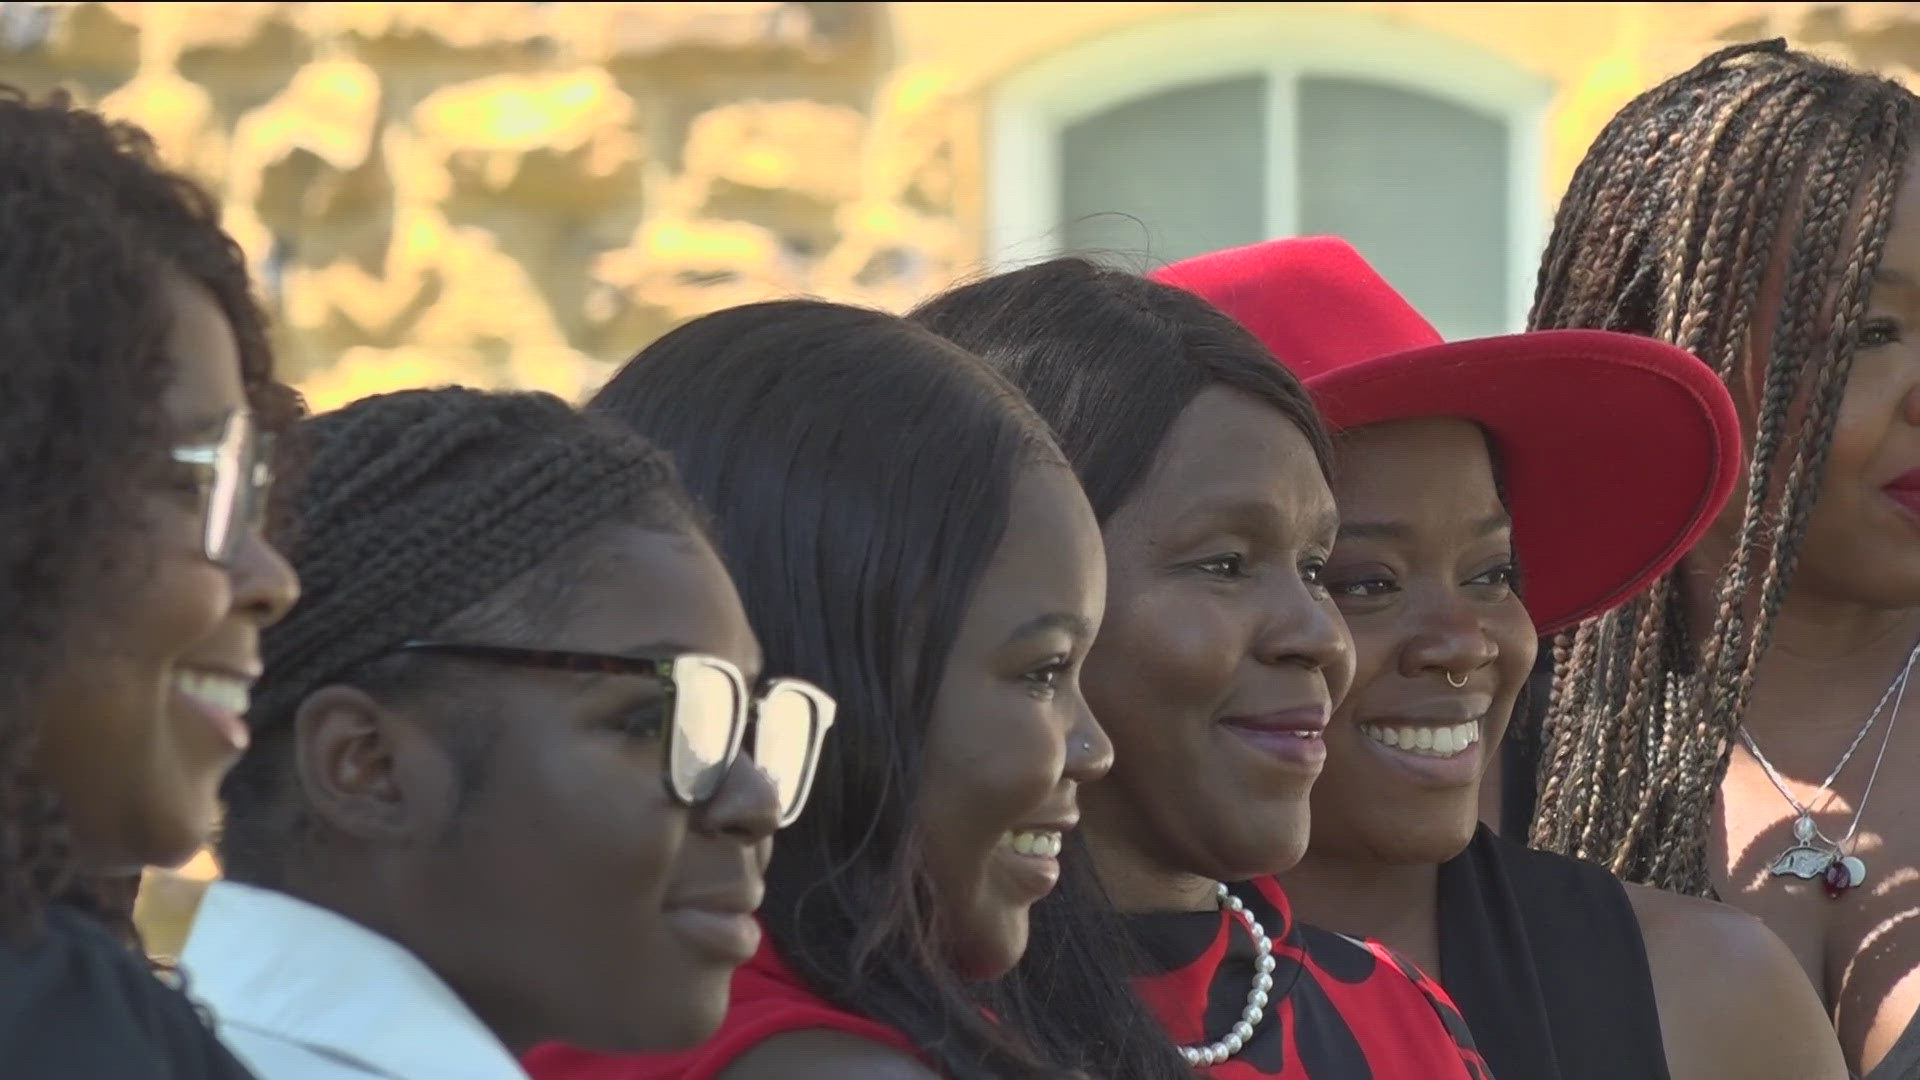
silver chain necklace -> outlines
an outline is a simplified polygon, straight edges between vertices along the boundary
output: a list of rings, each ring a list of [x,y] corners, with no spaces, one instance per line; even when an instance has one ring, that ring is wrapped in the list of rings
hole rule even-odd
[[[1792,876],[1804,880],[1821,879],[1828,897],[1837,898],[1866,879],[1865,863],[1850,852],[1888,746],[1915,662],[1920,659],[1920,644],[1916,644],[1901,672],[1893,680],[1840,759],[1820,785],[1816,795],[1805,805],[1792,795],[1786,783],[1743,725],[1740,738],[1778,791],[1797,814],[1792,828],[1796,842],[1769,864],[1769,874],[1778,877]],[[1827,836],[1813,819],[1814,809],[1833,798],[1831,787],[1891,700],[1893,704],[1881,746],[1847,832],[1837,841]]]

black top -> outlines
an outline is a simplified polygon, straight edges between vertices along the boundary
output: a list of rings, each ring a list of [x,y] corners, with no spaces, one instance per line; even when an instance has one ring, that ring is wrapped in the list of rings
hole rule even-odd
[[[251,1074],[221,1045],[186,996],[160,982],[146,965],[89,916],[56,904],[47,913],[45,930],[29,943],[0,945],[0,1072],[9,1080],[251,1080]]]
[[[1494,1077],[1530,1080],[1669,1080],[1651,972],[1639,925],[1622,884],[1601,866],[1528,848],[1495,835],[1482,826],[1465,852],[1441,866],[1439,877],[1439,936],[1443,985],[1460,1008]]]

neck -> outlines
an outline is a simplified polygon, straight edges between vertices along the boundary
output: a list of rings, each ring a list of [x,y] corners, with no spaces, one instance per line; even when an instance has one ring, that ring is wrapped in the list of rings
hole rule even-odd
[[[448,948],[435,930],[446,923],[445,917],[411,912],[401,898],[416,894],[403,875],[389,876],[377,858],[332,857],[316,854],[297,871],[289,872],[280,884],[270,886],[347,919],[405,949],[430,970],[509,1051],[517,1055],[544,1040],[525,1031],[515,1012],[487,1000],[485,995],[474,993],[456,971],[442,960],[476,955],[472,949]]]
[[[1438,944],[1437,864],[1388,862],[1357,851],[1325,852],[1316,844],[1295,868],[1281,877],[1298,921],[1356,937],[1376,938],[1404,954],[1437,979],[1440,975]]]
[[[1831,664],[1889,650],[1903,652],[1910,650],[1920,629],[1920,609],[1875,607],[1848,600],[1823,597],[1806,590],[1795,590],[1786,600],[1773,624],[1768,655],[1808,664]]]
[[[1822,588],[1817,580],[1803,574],[1790,591],[1772,623],[1767,647],[1755,663],[1749,710],[1743,721],[1757,732],[1793,728],[1850,727],[1861,719],[1853,697],[1877,698],[1904,667],[1920,635],[1920,608],[1878,605]],[[1718,573],[1704,568],[1718,564],[1707,561],[1685,579],[1685,592],[1696,651],[1713,624]],[[1871,708],[1871,699],[1859,708]]]
[[[1138,839],[1145,833],[1130,818],[1126,805],[1111,805],[1097,794],[1107,784],[1098,784],[1081,796],[1081,811],[1090,824],[1081,832],[1101,887],[1117,909],[1134,916],[1151,911],[1208,911],[1220,905],[1213,878],[1167,865],[1167,861]]]

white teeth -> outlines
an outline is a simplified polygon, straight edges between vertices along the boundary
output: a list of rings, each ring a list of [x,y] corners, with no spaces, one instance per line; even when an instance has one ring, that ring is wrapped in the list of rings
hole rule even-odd
[[[1448,727],[1384,727],[1367,724],[1358,725],[1360,732],[1367,737],[1388,746],[1421,756],[1444,758],[1456,756],[1480,742],[1480,726],[1478,722],[1468,722]]]
[[[173,684],[183,695],[212,710],[232,715],[244,715],[250,706],[250,683],[245,680],[221,673],[193,670],[175,671]]]
[[[1056,857],[1061,853],[1063,845],[1063,836],[1059,831],[1039,830],[1020,830],[1006,834],[1006,841],[1017,854],[1039,857]]]

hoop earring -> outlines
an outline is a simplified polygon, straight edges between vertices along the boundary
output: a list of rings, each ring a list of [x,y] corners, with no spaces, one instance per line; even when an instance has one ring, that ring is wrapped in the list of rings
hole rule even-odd
[[[1457,689],[1466,687],[1468,681],[1468,677],[1462,674],[1456,682],[1455,675],[1452,671],[1447,671],[1445,677],[1449,685]]]

